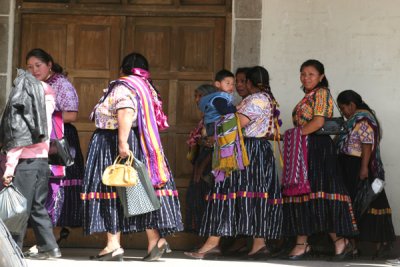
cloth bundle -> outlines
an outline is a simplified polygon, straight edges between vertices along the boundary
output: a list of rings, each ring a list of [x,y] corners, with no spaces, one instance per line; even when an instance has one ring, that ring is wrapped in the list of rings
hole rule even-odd
[[[307,137],[301,135],[301,128],[297,127],[295,128],[289,129],[285,132],[284,139],[284,157],[283,176],[282,181],[283,191],[283,195],[290,196],[300,195],[309,193],[311,191],[309,182],[308,178],[307,141]]]
[[[222,118],[216,123],[215,130],[215,144],[213,156],[212,167],[216,182],[223,181],[225,177],[229,176],[233,170],[242,170],[249,165],[249,161],[245,146],[244,145],[243,137],[239,120],[236,114],[228,114]]]

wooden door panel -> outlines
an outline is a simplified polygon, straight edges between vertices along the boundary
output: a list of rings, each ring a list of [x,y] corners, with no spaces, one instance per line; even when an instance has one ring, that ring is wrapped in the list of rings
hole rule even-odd
[[[175,151],[175,156],[177,164],[176,165],[176,169],[175,173],[176,177],[180,177],[186,179],[186,180],[190,179],[190,178],[192,174],[192,169],[193,167],[191,163],[187,160],[186,156],[188,151],[188,147],[186,144],[187,138],[188,140],[188,135],[185,133],[181,134],[176,134],[176,143],[181,144]]]
[[[195,127],[201,119],[201,113],[198,108],[195,102],[194,97],[194,93],[196,88],[201,84],[206,83],[203,81],[179,81],[178,89],[177,108],[176,106],[177,112],[177,126],[184,125],[190,125]]]
[[[172,5],[174,2],[174,0],[128,0],[128,3],[132,4],[149,5]]]
[[[22,46],[21,48],[20,65],[21,67],[26,65],[25,58],[26,54],[33,48],[41,48],[51,54],[61,66],[65,66],[66,60],[65,56],[66,54],[67,32],[67,24],[50,24],[38,22],[33,22],[36,20],[28,19],[24,20],[22,28],[25,35],[25,40],[21,42]]]
[[[180,3],[183,5],[224,5],[226,4],[226,0],[180,0]]]
[[[74,49],[76,54],[75,59],[74,69],[85,70],[85,69],[92,70],[110,70],[110,46],[112,41],[111,38],[111,27],[107,25],[77,25],[75,31],[75,45]]]
[[[138,25],[134,26],[134,30],[128,30],[126,33],[127,36],[125,50],[125,55],[133,51],[146,55],[146,57],[150,63],[152,72],[159,71],[169,71],[170,69],[171,56],[170,52],[171,48],[170,46],[171,42],[171,33],[172,29],[170,26],[146,25]],[[128,21],[128,25],[136,20],[131,17]]]
[[[74,78],[74,85],[78,88],[77,92],[79,100],[79,104],[78,121],[76,122],[82,123],[86,122],[87,123],[94,123],[89,120],[89,114],[92,112],[93,108],[97,103],[99,99],[103,94],[103,89],[107,88],[108,84],[108,79],[84,78]],[[94,129],[94,124],[92,128]]]
[[[179,56],[178,67],[177,65],[179,71],[190,72],[198,71],[203,72],[212,72],[214,64],[213,65],[214,41],[214,29],[210,27],[209,28],[192,26],[188,27],[180,27],[178,32]]]

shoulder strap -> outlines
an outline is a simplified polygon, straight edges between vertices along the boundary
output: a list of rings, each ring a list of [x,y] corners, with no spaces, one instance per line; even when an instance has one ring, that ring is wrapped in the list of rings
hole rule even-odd
[[[330,89],[325,87],[322,89],[326,89],[331,97],[333,102],[334,102],[335,105],[340,114],[340,117],[344,118],[344,116],[337,104],[332,94],[331,93]],[[323,88],[318,88],[321,89]],[[315,98],[315,95],[314,96]]]

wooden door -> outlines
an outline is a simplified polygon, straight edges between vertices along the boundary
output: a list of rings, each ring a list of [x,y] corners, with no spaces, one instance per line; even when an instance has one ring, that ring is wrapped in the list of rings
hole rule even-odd
[[[227,65],[225,55],[225,17],[161,17],[88,16],[66,15],[45,15],[27,14],[22,16],[20,65],[25,67],[25,55],[31,48],[40,47],[50,53],[53,57],[68,73],[68,77],[77,90],[80,102],[78,121],[74,124],[78,129],[82,151],[86,155],[88,143],[94,129],[94,124],[87,119],[93,107],[97,102],[108,82],[118,77],[120,62],[123,56],[133,51],[141,53],[148,59],[153,80],[162,97],[164,110],[169,119],[170,128],[161,134],[163,145],[177,184],[183,216],[185,209],[186,190],[193,168],[186,158],[187,148],[186,141],[189,131],[196,127],[201,117],[194,101],[194,89],[202,83],[211,83],[215,73]],[[174,248],[186,249],[192,247],[198,236],[183,234],[178,234],[169,241]],[[97,238],[92,236],[82,238],[81,231],[73,231],[73,237],[68,242],[68,246],[99,246]],[[144,234],[123,241],[125,247],[145,248],[146,243]]]

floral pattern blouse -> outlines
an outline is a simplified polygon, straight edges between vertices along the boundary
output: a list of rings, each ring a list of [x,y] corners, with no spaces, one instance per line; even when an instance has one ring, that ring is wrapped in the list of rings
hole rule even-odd
[[[274,132],[273,117],[274,109],[273,102],[269,95],[263,92],[259,92],[250,95],[243,99],[243,105],[237,112],[249,118],[250,122],[244,127],[243,136],[248,137],[264,137],[267,135],[272,135]]]
[[[56,96],[56,106],[55,111],[59,111],[76,112],[78,111],[79,102],[77,93],[74,87],[64,75],[57,73],[49,78],[46,82],[48,84],[52,87],[55,92]]]
[[[323,88],[317,88],[305,94],[303,98],[295,107],[292,113],[293,124],[296,126],[303,126],[312,120],[314,116],[321,116],[329,118],[333,116],[333,100],[330,93],[329,94],[329,89]]]
[[[126,108],[130,108],[134,110],[134,120],[132,127],[137,127],[137,107],[138,103],[136,98],[136,94],[131,90],[123,85],[116,85],[108,95],[103,102],[99,103],[95,111],[95,122],[96,128],[105,129],[118,129],[118,125],[117,114],[118,109]]]
[[[361,157],[362,151],[362,144],[372,144],[374,147],[374,131],[373,129],[366,120],[362,120],[355,124],[355,126],[351,131],[349,134],[349,138],[346,141],[342,147],[340,152],[349,155],[359,157]]]

